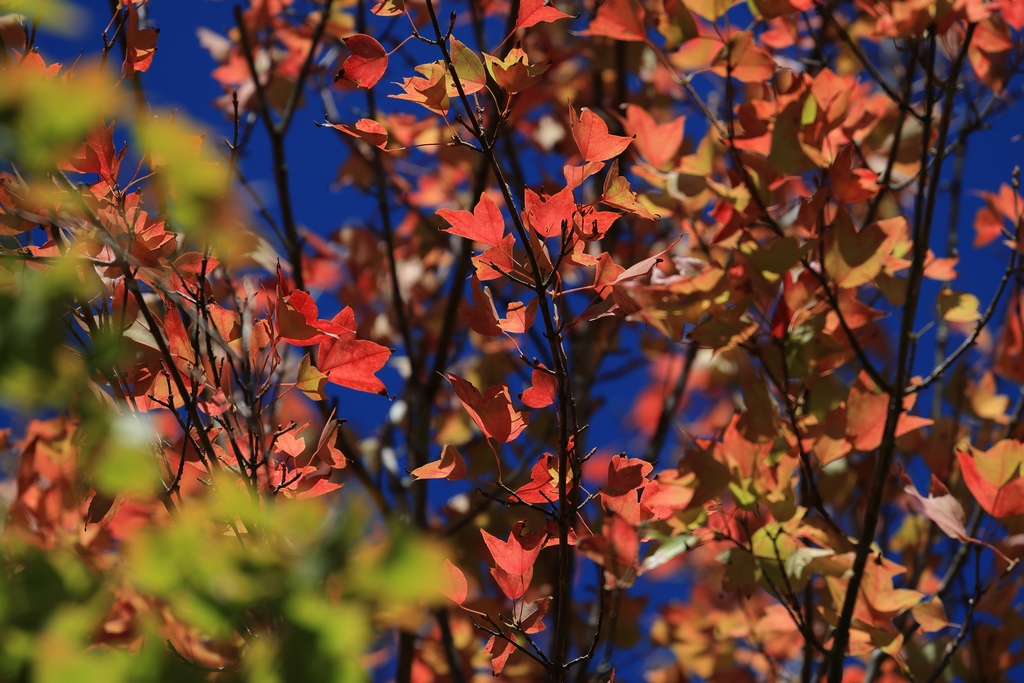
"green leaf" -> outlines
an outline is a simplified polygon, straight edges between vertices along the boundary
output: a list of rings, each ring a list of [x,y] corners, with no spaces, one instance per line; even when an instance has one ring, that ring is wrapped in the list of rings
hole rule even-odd
[[[466,94],[473,94],[485,88],[487,76],[484,66],[477,54],[452,35],[450,51],[452,64]],[[458,92],[453,83],[449,90],[449,97],[457,96]]]

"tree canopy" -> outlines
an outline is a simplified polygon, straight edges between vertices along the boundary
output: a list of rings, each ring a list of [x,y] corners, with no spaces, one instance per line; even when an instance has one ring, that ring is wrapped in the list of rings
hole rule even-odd
[[[1024,50],[1024,0],[747,0],[253,0],[233,7],[230,26],[198,29],[195,44],[221,90],[218,128],[152,103],[150,71],[167,39],[160,19],[180,10],[160,0],[78,4],[63,0],[0,0],[0,380],[3,529],[0,539],[0,679],[15,681],[395,681],[399,683],[681,681],[921,682],[1017,680],[1021,675],[1024,502],[1024,282],[1020,169],[979,179],[966,171],[976,158],[1013,147]],[[300,127],[321,137],[335,175],[298,199],[291,142]],[[72,43],[82,56],[59,63],[48,46]],[[75,34],[85,12],[102,17],[105,29]],[[346,197],[342,216],[325,209],[335,191]]]

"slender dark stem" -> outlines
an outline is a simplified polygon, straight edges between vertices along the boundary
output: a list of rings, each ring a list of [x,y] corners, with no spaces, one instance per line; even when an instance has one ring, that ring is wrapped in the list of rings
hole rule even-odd
[[[828,683],[841,683],[854,608],[880,515],[884,491],[896,445],[895,433],[898,420],[903,411],[903,401],[907,375],[910,371],[908,364],[925,260],[928,250],[932,219],[959,76],[976,26],[970,24],[962,45],[946,77],[945,99],[941,116],[936,146],[937,151],[929,182],[928,161],[934,91],[937,79],[934,72],[937,39],[934,27],[929,30],[925,93],[925,117],[918,192],[915,213],[913,256],[907,287],[897,358],[896,376],[890,398],[882,440],[876,455],[875,467],[861,534],[839,620],[833,635],[833,645],[828,674]]]

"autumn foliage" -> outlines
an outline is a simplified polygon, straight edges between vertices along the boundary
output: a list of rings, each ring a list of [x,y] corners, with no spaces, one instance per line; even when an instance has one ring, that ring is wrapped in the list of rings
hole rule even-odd
[[[58,64],[47,51],[86,9],[55,0],[0,0],[0,400],[4,404],[0,605],[0,679],[15,681],[390,681],[410,683],[501,681],[1005,681],[1021,679],[1024,494],[1024,291],[1019,170],[986,187],[965,171],[973,156],[1013,142],[977,143],[1014,115],[1024,53],[1024,1],[554,0],[254,0],[234,8],[230,24],[197,32],[223,96],[213,104],[224,124],[215,132],[147,102],[147,73],[160,57],[165,0],[112,1],[80,60]],[[348,192],[347,214],[333,217],[295,200],[289,140],[299,126],[317,134],[338,165],[322,190]]]

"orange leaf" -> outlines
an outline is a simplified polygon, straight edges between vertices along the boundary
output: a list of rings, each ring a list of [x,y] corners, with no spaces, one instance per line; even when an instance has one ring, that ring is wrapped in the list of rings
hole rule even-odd
[[[464,574],[458,567],[446,559],[442,567],[442,583],[441,592],[454,602],[460,605],[465,602],[468,592],[468,584]]]
[[[588,108],[583,108],[578,118],[574,107],[570,106],[570,123],[573,137],[581,154],[586,162],[604,161],[620,154],[627,148],[632,141],[632,137],[625,137],[610,134],[607,125],[603,119]]]
[[[644,20],[646,14],[644,9],[633,4],[632,0],[608,0],[599,7],[594,18],[586,30],[580,32],[581,35],[602,36],[617,40],[637,42],[646,42],[646,32]]]
[[[464,479],[467,473],[466,466],[463,458],[457,449],[450,445],[444,445],[440,459],[417,468],[410,473],[415,479],[446,479],[453,481]]]
[[[1020,443],[1007,440],[997,444],[986,452],[975,451],[974,457],[958,450],[957,454],[964,480],[972,494],[985,511],[997,518],[1024,514],[1024,476],[1011,479],[1007,477],[994,477],[990,474],[982,474],[979,465],[993,472],[1008,471],[1010,478],[1019,472],[1020,457],[1018,452],[1012,467],[1003,467],[1010,454],[1008,450],[1019,451]],[[1009,443],[1014,444],[1008,449],[1005,445]]]
[[[650,165],[662,170],[667,170],[671,165],[683,141],[685,117],[681,116],[663,124],[658,124],[652,115],[645,109],[637,105],[629,104],[626,108],[626,116],[623,120],[625,130],[635,137],[635,149]]]
[[[312,487],[296,494],[296,500],[303,500],[318,497],[342,488],[343,484],[332,483],[325,477],[317,480]]]

